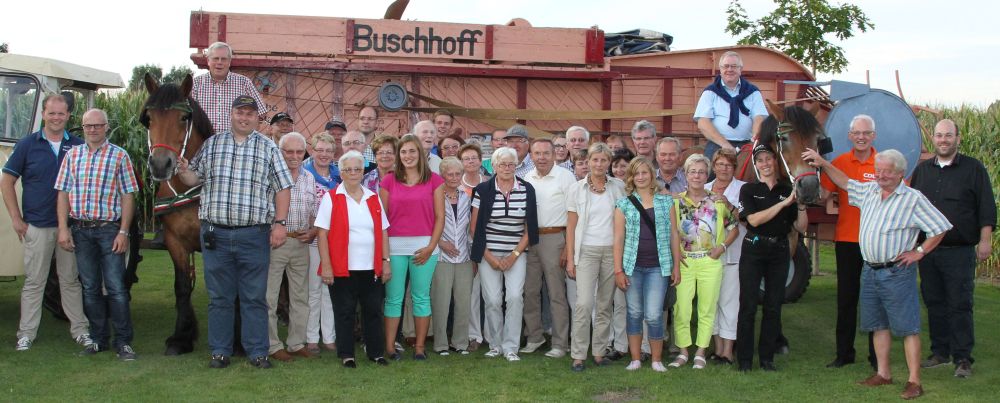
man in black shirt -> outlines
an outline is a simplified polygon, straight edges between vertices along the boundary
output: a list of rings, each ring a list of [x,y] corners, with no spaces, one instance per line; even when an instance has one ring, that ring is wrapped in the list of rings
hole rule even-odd
[[[912,175],[911,187],[921,191],[947,218],[954,225],[946,234],[940,245],[921,260],[919,267],[922,295],[928,314],[932,355],[921,364],[924,369],[944,365],[954,360],[956,377],[971,377],[971,351],[974,344],[973,313],[973,295],[976,263],[990,257],[992,232],[996,222],[996,205],[988,173],[982,163],[974,158],[957,152],[960,141],[957,125],[948,118],[936,123],[933,138],[936,156],[919,164]]]

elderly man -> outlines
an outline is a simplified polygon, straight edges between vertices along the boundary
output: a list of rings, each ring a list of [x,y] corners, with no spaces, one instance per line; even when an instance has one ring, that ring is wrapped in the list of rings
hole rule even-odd
[[[317,211],[320,194],[313,176],[304,170],[302,163],[306,149],[306,142],[304,136],[296,132],[291,132],[282,137],[279,143],[279,148],[291,176],[292,182],[287,220],[287,242],[272,251],[267,278],[267,292],[269,343],[269,356],[280,361],[292,361],[294,355],[309,358],[315,356],[305,348],[306,339],[305,335],[309,312],[308,301],[308,285],[309,255],[308,246],[316,235],[316,231],[312,226]],[[287,350],[279,337],[276,310],[283,276],[287,276],[289,305]]]
[[[348,131],[342,136],[341,144],[344,153],[353,150],[363,154],[367,146],[364,135],[359,131]],[[372,161],[365,160],[364,173],[367,173],[376,168],[376,164]]]
[[[258,105],[251,96],[239,96],[232,104],[232,130],[210,137],[190,163],[179,157],[178,176],[188,186],[204,184],[199,211],[201,226],[201,245],[204,263],[204,276],[209,298],[208,317],[208,339],[211,352],[210,368],[224,368],[229,366],[233,343],[234,301],[239,296],[242,325],[242,343],[253,366],[264,369],[270,368],[268,334],[267,280],[271,249],[285,244],[292,178],[276,145],[254,129]]]
[[[847,191],[839,191],[838,196],[839,212],[835,232],[835,253],[837,268],[837,297],[836,354],[835,359],[826,366],[830,368],[839,368],[856,361],[854,343],[857,330],[857,310],[863,261],[860,247],[858,243],[860,219],[860,209],[849,204]],[[852,148],[834,159],[831,163],[850,179],[861,182],[869,182],[875,180],[875,169],[874,158],[876,151],[872,145],[876,136],[875,123],[869,115],[858,115],[852,119],[848,135]],[[829,192],[837,192],[837,187],[828,176],[823,176],[821,180],[825,199]],[[875,352],[871,332],[868,337],[870,365],[877,368]]]
[[[721,57],[719,63],[720,74],[716,77],[713,83],[704,89],[697,105],[694,115],[699,130],[707,141],[704,154],[710,159],[719,148],[734,149],[738,152],[740,147],[756,138],[761,124],[768,114],[760,90],[747,80],[741,79],[743,63],[739,53],[727,50]]]
[[[12,223],[13,229],[24,245],[24,262],[25,278],[21,294],[20,319],[15,350],[20,351],[29,350],[37,335],[40,320],[43,297],[53,255],[55,254],[62,306],[70,325],[70,334],[80,346],[87,347],[92,344],[88,329],[88,320],[83,310],[81,287],[73,253],[57,248],[57,191],[53,188],[62,162],[70,148],[84,143],[79,138],[68,134],[65,130],[69,117],[68,104],[61,94],[49,94],[43,100],[42,117],[45,124],[42,130],[30,134],[19,140],[5,166],[0,184],[3,199]],[[23,195],[19,206],[15,184],[22,178]]]
[[[924,194],[934,206],[941,210],[954,227],[946,233],[939,247],[928,254],[919,267],[923,300],[927,308],[932,355],[921,365],[926,368],[944,365],[953,360],[955,365],[954,377],[971,377],[973,360],[971,353],[974,343],[973,312],[973,297],[977,261],[983,261],[991,255],[991,236],[996,223],[996,204],[988,173],[981,162],[972,157],[957,152],[962,138],[954,121],[945,118],[936,124],[932,139],[935,146],[935,158],[919,163],[911,177],[911,186]]]
[[[375,155],[370,145],[376,134],[378,119],[378,112],[376,108],[371,106],[365,106],[358,112],[358,129],[364,137],[365,145],[363,153],[366,162],[373,163],[375,162]]]
[[[58,213],[58,242],[63,249],[75,253],[80,280],[83,288],[84,309],[89,319],[94,342],[83,351],[80,355],[92,355],[111,348],[109,321],[115,330],[113,346],[120,361],[134,361],[137,354],[132,347],[133,329],[130,311],[130,295],[124,279],[126,266],[125,253],[129,248],[129,230],[135,209],[134,193],[139,189],[130,158],[124,149],[110,143],[107,138],[108,120],[106,113],[99,109],[91,109],[82,116],[82,123],[86,140],[84,145],[75,146],[66,153],[54,186],[59,192],[57,207]]]
[[[542,316],[542,284],[545,283],[552,317],[552,337],[551,348],[545,355],[552,358],[559,358],[565,355],[569,347],[570,308],[567,302],[566,274],[562,267],[565,263],[566,209],[566,195],[569,187],[576,182],[574,175],[568,170],[554,167],[554,147],[551,139],[536,139],[531,142],[530,148],[535,167],[523,178],[535,188],[538,210],[539,242],[527,252],[527,268],[524,289],[524,330],[527,345],[519,352],[532,353],[544,344]]]
[[[417,136],[421,141],[421,143],[428,160],[428,165],[432,172],[439,173],[441,158],[431,151],[432,147],[436,141],[437,137],[437,131],[433,122],[428,120],[417,122],[413,129],[413,134]]]
[[[502,143],[505,146],[512,148],[516,151],[519,163],[515,170],[516,177],[524,178],[535,167],[531,157],[528,152],[530,139],[528,133],[527,128],[522,125],[516,124],[507,130]]]
[[[657,142],[656,149],[656,160],[658,167],[656,174],[656,179],[662,187],[668,190],[672,194],[677,194],[687,189],[687,182],[686,177],[682,169],[679,169],[682,163],[681,159],[682,148],[679,140],[673,137],[664,137]]]
[[[488,150],[483,149],[483,155],[487,156],[482,163],[483,170],[489,175],[493,175],[494,171],[491,159],[487,157],[491,155],[492,151],[500,148],[504,144],[503,140],[506,135],[506,129],[496,129],[491,133],[490,144],[491,148]]]
[[[334,157],[335,162],[343,154],[342,143],[342,139],[347,130],[347,126],[340,117],[335,116],[325,124],[324,130],[333,137],[335,144],[334,144],[336,151]]]
[[[269,132],[267,137],[277,144],[281,137],[286,134],[292,132],[294,121],[286,112],[279,112],[272,117],[269,122]]]
[[[837,186],[847,191],[850,205],[860,208],[859,244],[864,261],[861,279],[861,331],[874,331],[874,345],[877,358],[877,372],[859,383],[866,386],[879,386],[893,383],[890,368],[889,354],[892,335],[903,337],[905,357],[909,371],[909,377],[901,397],[905,399],[917,398],[923,394],[920,378],[920,312],[917,279],[917,263],[937,247],[952,226],[947,219],[923,194],[902,182],[906,169],[906,158],[896,150],[888,150],[877,153],[875,157],[875,182],[854,181],[812,149],[802,154],[804,159],[821,168]],[[927,235],[926,239],[914,248],[921,231]]]
[[[231,105],[237,97],[245,95],[253,98],[258,106],[258,116],[263,117],[266,112],[265,105],[253,82],[245,76],[231,72],[230,68],[233,56],[232,48],[224,42],[215,42],[208,47],[206,54],[209,72],[194,78],[191,96],[201,105],[212,123],[214,133],[218,134],[229,131],[231,127]]]
[[[640,120],[635,123],[631,130],[631,136],[635,149],[636,157],[640,156],[645,158],[654,164],[657,164],[656,151],[657,138],[655,125],[646,120]]]
[[[570,158],[558,165],[572,172],[574,171],[573,159],[572,156],[576,155],[583,150],[587,150],[590,139],[590,132],[581,126],[573,126],[568,128],[565,134],[566,138],[566,143]]]

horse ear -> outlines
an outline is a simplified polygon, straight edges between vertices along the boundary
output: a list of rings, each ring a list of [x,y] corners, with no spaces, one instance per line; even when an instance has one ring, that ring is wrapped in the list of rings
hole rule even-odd
[[[155,78],[147,72],[144,76],[144,81],[147,92],[151,94],[157,91],[159,84]]]
[[[765,99],[766,107],[770,115],[774,116],[779,122],[784,120],[784,109],[769,99]]]
[[[183,94],[185,98],[189,96],[191,92],[193,86],[193,82],[191,74],[187,74],[184,79],[181,85],[181,89]]]
[[[807,103],[804,109],[814,116],[814,117],[818,115],[820,108],[820,104],[817,102],[809,102],[811,103]]]

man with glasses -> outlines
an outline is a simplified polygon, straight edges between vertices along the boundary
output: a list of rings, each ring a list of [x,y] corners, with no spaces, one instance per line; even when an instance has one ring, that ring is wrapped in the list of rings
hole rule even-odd
[[[129,248],[129,230],[135,209],[134,193],[139,189],[131,161],[126,151],[107,140],[107,114],[99,109],[91,109],[82,116],[86,145],[75,146],[66,154],[54,186],[59,192],[57,207],[58,215],[58,242],[63,249],[75,253],[80,280],[83,288],[84,309],[89,319],[94,342],[83,351],[80,355],[92,355],[111,348],[109,322],[115,330],[114,347],[120,360],[131,361],[137,359],[131,344],[133,337],[129,291],[125,283],[125,253]]]
[[[494,175],[494,170],[491,159],[487,156],[490,156],[494,150],[498,149],[504,145],[504,138],[506,135],[506,129],[497,129],[492,132],[490,144],[491,148],[488,150],[482,150],[482,154],[488,158],[483,158],[482,164],[483,170],[489,175]]]
[[[527,129],[525,126],[517,124],[508,129],[503,140],[503,145],[511,148],[516,151],[519,163],[515,170],[515,175],[523,179],[535,166],[529,154],[528,155],[530,141]]]
[[[826,368],[839,368],[855,362],[855,338],[857,331],[858,304],[863,260],[859,243],[860,209],[849,204],[848,191],[838,190],[837,186],[826,174],[821,177],[824,200],[833,192],[837,192],[839,209],[835,231],[835,254],[837,270],[837,311],[836,334],[836,355],[834,360],[828,364]],[[861,114],[854,117],[851,122],[848,136],[853,148],[834,159],[831,164],[841,171],[850,179],[860,182],[875,181],[875,156],[877,152],[872,144],[876,137],[875,122],[870,116]],[[877,367],[872,333],[868,331],[868,360],[873,368]]]
[[[635,123],[631,130],[631,135],[637,157],[643,157],[657,166],[656,149],[657,138],[655,125],[646,120],[640,120]]]
[[[92,343],[88,330],[88,319],[84,314],[81,286],[73,253],[57,247],[57,191],[53,188],[60,166],[71,147],[83,144],[82,139],[70,135],[65,129],[69,116],[67,100],[60,94],[48,94],[43,100],[42,117],[45,124],[42,130],[28,135],[18,141],[3,170],[0,188],[14,230],[24,247],[24,268],[25,274],[20,303],[20,319],[15,350],[20,351],[29,350],[38,333],[44,292],[48,278],[52,259],[55,254],[62,306],[69,321],[71,335],[82,347],[89,347]],[[22,179],[22,199],[19,207],[15,184]]]
[[[580,126],[572,126],[566,130],[565,136],[570,158],[558,165],[572,172],[574,169],[572,160],[572,156],[577,155],[581,150],[585,150],[589,147],[590,134],[588,130]]]
[[[345,152],[353,150],[363,154],[366,147],[367,147],[364,135],[359,131],[348,131],[342,138],[341,143],[344,154]],[[367,173],[376,167],[375,163],[366,159],[364,169],[364,173]]]
[[[206,112],[216,134],[227,132],[231,129],[231,105],[237,97],[245,95],[253,98],[258,106],[258,114],[262,119],[266,112],[265,105],[256,87],[248,77],[230,71],[233,54],[232,48],[225,42],[215,42],[209,46],[206,52],[207,63],[209,72],[194,78],[191,95]]]
[[[292,132],[294,122],[290,115],[284,112],[279,112],[270,119],[269,138],[276,143],[278,143],[283,135]]]
[[[719,148],[735,149],[739,153],[739,148],[757,137],[761,123],[768,114],[761,93],[758,88],[746,80],[741,79],[743,64],[741,57],[736,51],[726,51],[720,59],[719,66],[720,74],[716,77],[713,83],[705,88],[700,98],[694,114],[698,129],[707,141],[704,154],[710,159]]]
[[[359,111],[358,118],[358,130],[364,135],[365,147],[362,154],[367,162],[371,163],[375,162],[375,155],[370,145],[376,135],[378,116],[378,112],[376,108],[371,106],[365,106]]]
[[[684,171],[680,169],[682,148],[679,140],[674,137],[664,137],[657,142],[656,151],[656,160],[658,167],[656,174],[656,179],[664,189],[668,189],[671,194],[679,194],[687,189],[687,180]]]

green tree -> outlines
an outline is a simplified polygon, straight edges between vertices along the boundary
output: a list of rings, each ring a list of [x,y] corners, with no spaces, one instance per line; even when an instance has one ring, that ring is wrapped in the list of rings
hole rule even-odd
[[[839,73],[846,68],[848,61],[842,48],[827,40],[829,34],[841,41],[853,37],[856,29],[864,32],[875,27],[859,7],[851,4],[832,6],[825,0],[773,0],[778,7],[768,15],[756,20],[750,20],[744,8],[739,4],[739,0],[732,0],[727,10],[728,25],[725,32],[741,37],[738,43],[765,46],[779,50],[809,66],[814,74],[818,71],[822,72]]]
[[[167,74],[163,76],[162,83],[173,83],[180,84],[187,75],[193,75],[192,70],[187,66],[173,66]]]
[[[8,53],[9,51],[9,44],[5,42],[1,43],[0,44],[0,53]]]
[[[145,87],[143,82],[144,77],[147,72],[159,81],[163,75],[161,67],[154,64],[144,64],[133,67],[132,74],[129,82],[128,89],[134,91]]]

